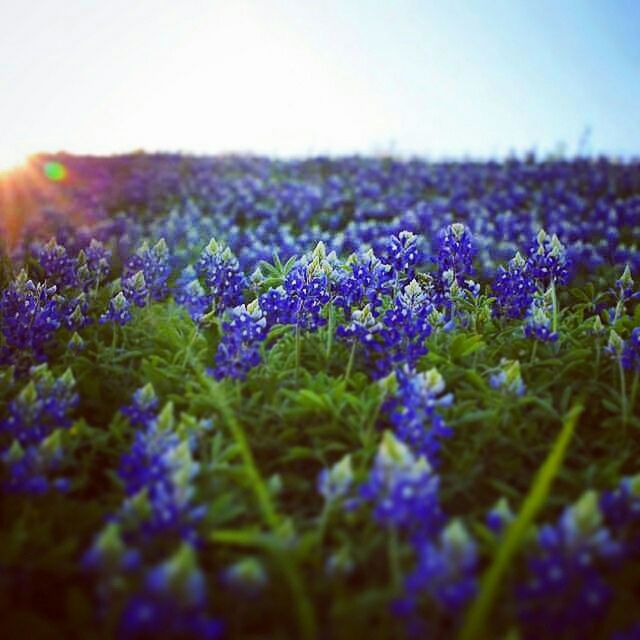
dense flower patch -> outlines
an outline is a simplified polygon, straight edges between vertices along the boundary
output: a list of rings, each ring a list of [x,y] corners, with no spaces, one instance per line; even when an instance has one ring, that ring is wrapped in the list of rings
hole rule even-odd
[[[21,181],[22,209],[1,218],[6,239],[0,272],[0,594],[3,624],[11,637],[326,638],[638,637],[640,578],[640,285],[640,164],[599,160],[444,163],[357,158],[291,161],[139,155],[114,158],[36,158]],[[38,172],[39,161],[63,162],[66,179],[49,184]]]

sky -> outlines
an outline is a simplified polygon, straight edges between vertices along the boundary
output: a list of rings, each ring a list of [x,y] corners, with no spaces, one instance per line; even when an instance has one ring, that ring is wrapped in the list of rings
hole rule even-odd
[[[135,150],[210,153],[247,152],[287,157],[316,154],[387,153],[435,158],[500,157],[513,153],[605,153],[621,157],[640,156],[640,0],[420,0],[320,0],[311,3],[292,0],[71,0],[59,1],[0,0],[0,171],[39,151],[108,154]]]

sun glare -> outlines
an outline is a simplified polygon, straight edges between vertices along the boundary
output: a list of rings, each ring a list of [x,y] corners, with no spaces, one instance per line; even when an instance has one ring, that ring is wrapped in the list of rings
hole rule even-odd
[[[25,165],[29,154],[17,152],[13,153],[10,149],[4,149],[0,148],[0,175],[7,174]]]

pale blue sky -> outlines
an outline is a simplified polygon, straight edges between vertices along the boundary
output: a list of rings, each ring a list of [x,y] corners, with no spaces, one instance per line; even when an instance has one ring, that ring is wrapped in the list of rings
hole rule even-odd
[[[568,154],[574,153],[587,126],[592,128],[586,151],[640,156],[640,0],[511,0],[423,1],[331,0],[308,2],[289,0],[112,0],[20,1],[0,0],[0,169],[37,150],[112,153],[136,149],[205,152],[247,151],[285,155],[394,152],[434,157],[497,156],[534,149],[546,154],[565,142]]]

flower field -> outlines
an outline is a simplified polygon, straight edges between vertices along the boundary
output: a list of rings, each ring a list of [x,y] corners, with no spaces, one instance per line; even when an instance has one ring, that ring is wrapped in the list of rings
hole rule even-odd
[[[358,157],[288,161],[259,158],[135,154],[121,157],[37,156],[20,172],[0,178],[0,220],[3,236],[0,277],[0,623],[10,638],[461,638],[617,638],[640,637],[640,163],[595,159],[434,163]]]

